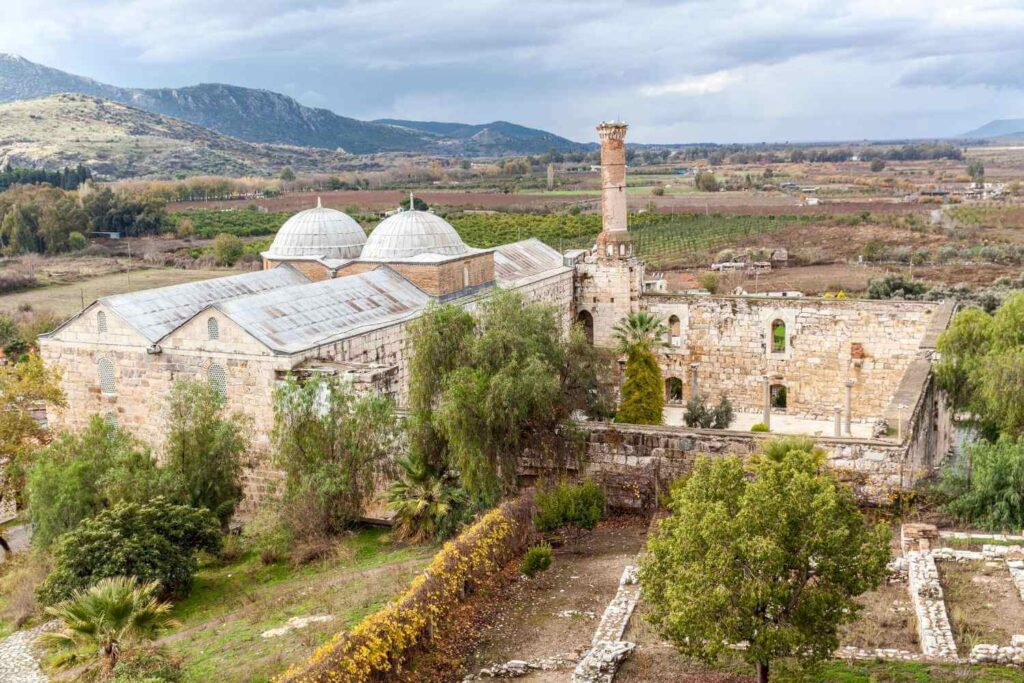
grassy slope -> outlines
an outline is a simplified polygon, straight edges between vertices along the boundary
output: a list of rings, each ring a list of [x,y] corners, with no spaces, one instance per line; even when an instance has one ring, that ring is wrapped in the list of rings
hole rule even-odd
[[[315,648],[338,631],[343,631],[402,591],[413,577],[427,564],[435,548],[389,545],[382,530],[366,530],[340,543],[338,558],[295,568],[283,563],[265,566],[253,552],[230,564],[213,563],[202,567],[190,596],[174,606],[174,615],[183,625],[164,640],[170,651],[182,660],[187,683],[216,680],[220,683],[269,680],[288,666],[309,656]],[[285,625],[291,616],[332,615],[332,621],[314,624],[275,638],[262,638],[261,632]]]
[[[38,166],[53,168],[84,163],[100,177],[121,177],[170,176],[178,174],[267,175],[287,165],[300,170],[329,170],[343,161],[344,155],[329,150],[252,144],[226,136],[187,122],[88,96],[67,94],[0,105],[0,156],[8,155],[13,165]]]

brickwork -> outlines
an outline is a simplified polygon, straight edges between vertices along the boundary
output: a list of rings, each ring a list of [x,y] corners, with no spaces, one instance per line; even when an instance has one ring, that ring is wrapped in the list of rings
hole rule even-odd
[[[494,267],[493,254],[489,252],[471,255],[440,263],[410,263],[396,262],[388,265],[401,274],[422,290],[432,296],[443,296],[465,289],[480,286],[494,281]]]
[[[263,258],[263,269],[266,270],[287,263],[301,272],[313,281],[321,281],[333,278],[332,270],[319,261],[304,259],[276,260]]]

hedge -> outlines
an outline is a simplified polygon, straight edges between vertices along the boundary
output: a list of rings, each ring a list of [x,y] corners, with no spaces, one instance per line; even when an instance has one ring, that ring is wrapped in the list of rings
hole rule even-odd
[[[531,494],[527,493],[492,510],[441,549],[424,572],[415,578],[402,596],[375,613],[365,618],[348,632],[338,634],[322,646],[304,663],[292,667],[277,679],[277,683],[357,683],[382,680],[399,671],[417,646],[424,643],[430,638],[435,624],[442,624],[469,593],[522,551],[528,540],[532,527],[533,500]]]

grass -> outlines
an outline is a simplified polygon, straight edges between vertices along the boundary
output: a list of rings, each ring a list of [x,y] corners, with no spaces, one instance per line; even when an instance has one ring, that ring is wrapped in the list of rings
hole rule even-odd
[[[87,305],[98,298],[114,294],[165,286],[235,274],[241,271],[221,270],[190,270],[171,268],[148,268],[131,272],[105,275],[72,284],[49,286],[0,296],[0,311],[13,311],[26,304],[34,310],[49,310],[62,317],[67,317],[81,310],[83,303]]]
[[[190,595],[175,605],[173,613],[183,625],[164,640],[172,653],[181,659],[186,683],[215,680],[224,683],[247,681],[268,681],[286,667],[301,660],[338,631],[344,631],[400,593],[417,573],[427,564],[435,548],[423,546],[403,546],[390,544],[384,531],[369,528],[341,541],[333,559],[298,567],[283,563],[263,565],[253,551],[226,565],[212,558],[202,566]],[[291,617],[331,615],[332,621],[315,623],[273,638],[263,638],[262,632],[285,625]]]

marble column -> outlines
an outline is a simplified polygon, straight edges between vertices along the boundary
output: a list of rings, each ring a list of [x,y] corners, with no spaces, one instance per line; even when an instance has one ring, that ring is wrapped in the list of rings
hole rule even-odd
[[[834,406],[833,410],[834,414],[834,437],[841,437],[841,430],[842,421],[841,417],[842,409],[840,406]]]
[[[770,378],[766,375],[763,379],[763,412],[762,421],[766,426],[770,428],[771,414],[771,389]]]
[[[852,387],[856,384],[855,380],[851,379],[845,382],[846,391],[845,396],[846,436],[852,436]]]
[[[698,371],[699,363],[694,362],[689,365],[691,373],[690,378],[690,395],[692,399],[698,396]]]

